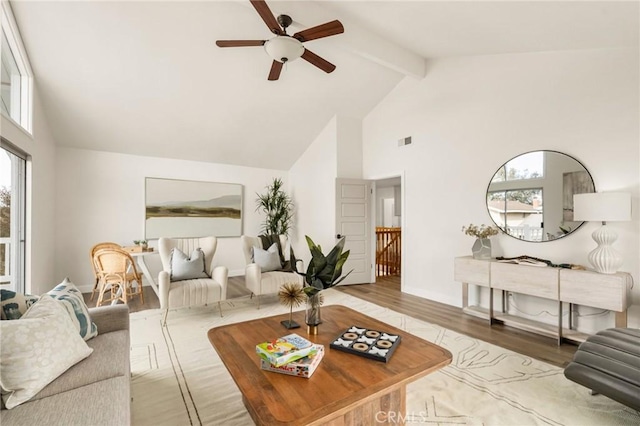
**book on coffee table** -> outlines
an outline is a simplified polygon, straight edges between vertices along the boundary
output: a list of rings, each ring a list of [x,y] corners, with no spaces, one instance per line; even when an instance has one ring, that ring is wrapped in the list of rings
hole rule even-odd
[[[273,365],[268,361],[264,359],[261,359],[261,368],[264,370],[289,375],[306,378],[310,378],[317,368],[324,355],[324,345],[314,345],[316,348],[316,352],[305,357],[280,366]]]
[[[307,356],[313,353],[317,350],[314,344],[308,340],[294,333],[289,335],[265,342],[256,345],[256,351],[261,358],[267,361],[274,366],[278,367]]]

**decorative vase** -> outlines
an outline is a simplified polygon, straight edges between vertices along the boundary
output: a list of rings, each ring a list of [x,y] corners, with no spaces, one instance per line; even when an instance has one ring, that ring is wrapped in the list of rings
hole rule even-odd
[[[477,238],[472,248],[473,258],[480,260],[491,260],[491,242],[489,238]]]
[[[143,251],[146,251],[148,248],[148,243],[144,242],[146,243],[140,243],[140,245]]]
[[[318,329],[318,325],[322,323],[321,314],[321,297],[320,293],[316,293],[315,295],[307,297],[305,316],[305,321],[307,325],[307,330],[308,334],[317,334]]]

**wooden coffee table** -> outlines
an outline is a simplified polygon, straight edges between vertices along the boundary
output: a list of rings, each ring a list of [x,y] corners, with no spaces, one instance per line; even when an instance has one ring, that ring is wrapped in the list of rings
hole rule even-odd
[[[452,357],[450,351],[346,307],[337,305],[322,307],[323,322],[319,327],[319,333],[314,336],[307,335],[304,325],[304,312],[294,313],[294,320],[304,327],[288,331],[279,322],[288,319],[288,314],[253,320],[210,329],[208,335],[209,339],[242,393],[245,406],[257,425],[312,425],[399,424],[405,418],[406,384],[449,364]],[[292,331],[316,343],[325,345],[325,355],[312,377],[308,379],[265,371],[260,368],[260,359],[255,350],[256,344],[291,333]],[[329,344],[345,330],[352,325],[378,330],[400,335],[402,340],[387,364],[330,348]]]

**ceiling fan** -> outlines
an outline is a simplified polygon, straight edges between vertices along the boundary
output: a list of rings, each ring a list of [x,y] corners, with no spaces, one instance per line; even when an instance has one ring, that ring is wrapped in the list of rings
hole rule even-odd
[[[268,77],[270,81],[278,80],[284,63],[292,61],[300,57],[329,74],[337,67],[306,48],[301,43],[343,33],[344,29],[343,25],[337,20],[313,27],[296,33],[292,36],[288,35],[286,31],[293,21],[289,15],[279,15],[276,19],[264,0],[249,0],[272,33],[277,36],[267,40],[216,40],[216,45],[220,47],[241,47],[264,46],[267,53],[274,59]]]

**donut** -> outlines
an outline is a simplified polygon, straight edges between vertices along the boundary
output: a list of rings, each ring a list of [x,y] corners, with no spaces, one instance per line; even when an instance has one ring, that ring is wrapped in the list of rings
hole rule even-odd
[[[393,343],[387,340],[380,340],[375,344],[379,347],[384,348],[390,348],[393,344]]]
[[[363,343],[356,343],[352,346],[353,348],[354,349],[360,351],[366,351],[369,347],[369,346]]]

